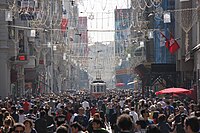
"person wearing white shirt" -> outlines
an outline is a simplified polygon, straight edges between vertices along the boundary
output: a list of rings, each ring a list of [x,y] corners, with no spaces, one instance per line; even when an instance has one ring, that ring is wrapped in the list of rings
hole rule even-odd
[[[57,109],[61,109],[61,106],[64,106],[65,108],[66,104],[65,105],[64,100],[61,100],[60,104],[59,102],[58,105],[56,107]]]
[[[26,118],[24,112],[23,108],[22,107],[19,111],[19,123],[23,123]]]
[[[85,99],[81,104],[82,104],[82,106],[86,111],[87,107],[90,108],[89,103],[89,101],[88,103]]]
[[[71,118],[70,120],[70,124],[72,124],[74,120],[74,118],[79,114],[75,113],[74,113]]]
[[[138,115],[135,111],[133,106],[132,108],[131,106],[131,110],[129,114],[133,117],[135,123],[137,123],[135,122],[139,120]]]
[[[119,104],[122,109],[124,106],[124,102],[126,102],[122,99],[120,99]]]

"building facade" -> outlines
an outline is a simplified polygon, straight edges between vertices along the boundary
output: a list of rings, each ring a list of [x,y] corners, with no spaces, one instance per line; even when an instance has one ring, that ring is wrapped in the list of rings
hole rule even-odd
[[[115,56],[119,59],[120,63],[116,66],[115,71],[116,69],[116,87],[119,87],[124,89],[128,89],[130,87],[126,84],[131,81],[130,68],[129,62],[127,59],[127,54],[126,52],[128,48],[129,44],[130,29],[131,21],[131,9],[118,9],[116,8],[114,12],[115,14]],[[122,86],[118,86],[117,84],[121,84],[119,83],[123,84]]]
[[[0,59],[2,63],[0,67],[1,69],[0,83],[1,97],[3,98],[7,96],[19,97],[53,92],[58,92],[63,85],[66,78],[66,58],[62,55],[66,55],[67,47],[66,42],[65,33],[67,29],[66,23],[64,23],[65,30],[63,30],[63,24],[62,20],[63,16],[63,5],[62,1],[58,0],[45,1],[37,0],[31,0],[27,1],[23,0],[16,0],[15,2],[6,0],[7,1],[2,0],[0,4],[2,10],[0,11],[1,19],[0,21],[1,25],[1,38]]]
[[[139,6],[136,1],[132,1],[132,17],[131,34],[130,43],[134,44],[139,47],[137,49],[133,44],[133,49],[134,55],[141,56],[141,51],[145,52],[144,53],[145,59],[140,61],[140,63],[132,64],[134,72],[139,75],[143,85],[142,88],[144,88],[143,95],[145,91],[149,91],[153,92],[163,88],[172,87],[181,87],[192,90],[194,95],[193,97],[196,101],[199,97],[199,43],[199,3],[195,1],[187,0],[189,1],[176,1],[170,0],[168,1],[161,1],[157,3],[153,1],[148,4],[153,6],[146,6],[145,8],[141,8],[141,2]],[[176,49],[176,51],[172,54],[166,46],[166,37],[169,41],[172,37],[177,42],[180,48]],[[144,49],[140,48],[140,45],[137,45],[140,40],[140,35],[138,31],[142,31],[143,35],[144,45]],[[146,20],[147,24],[144,28],[139,21],[145,22]],[[169,19],[167,23],[165,16],[168,12]],[[133,61],[137,62],[134,57],[132,57],[132,63]],[[158,86],[155,84],[159,84]]]

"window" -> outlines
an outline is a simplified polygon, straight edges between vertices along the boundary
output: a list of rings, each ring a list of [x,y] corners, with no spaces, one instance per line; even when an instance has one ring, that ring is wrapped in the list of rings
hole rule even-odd
[[[97,92],[100,92],[100,87],[101,86],[97,85]]]
[[[92,92],[96,92],[96,86],[94,86],[94,91]]]

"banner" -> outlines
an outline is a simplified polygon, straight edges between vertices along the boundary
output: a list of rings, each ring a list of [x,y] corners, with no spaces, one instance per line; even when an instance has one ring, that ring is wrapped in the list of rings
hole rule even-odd
[[[68,19],[64,18],[62,18],[61,29],[62,32],[65,32],[68,24]]]

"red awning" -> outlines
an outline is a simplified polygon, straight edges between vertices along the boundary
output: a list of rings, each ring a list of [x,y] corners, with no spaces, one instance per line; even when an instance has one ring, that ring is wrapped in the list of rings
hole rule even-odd
[[[123,83],[117,83],[116,86],[119,87],[126,85]]]
[[[161,90],[155,93],[156,95],[167,94],[190,94],[191,92],[192,91],[182,88],[167,88],[162,90]]]

